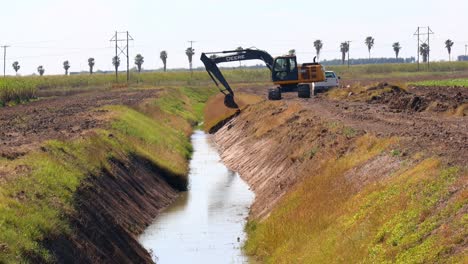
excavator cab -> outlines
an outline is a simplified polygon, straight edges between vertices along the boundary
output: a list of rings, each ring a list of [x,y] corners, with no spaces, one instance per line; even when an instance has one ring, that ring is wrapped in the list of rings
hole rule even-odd
[[[282,57],[277,57],[274,62],[272,72],[272,79],[274,83],[279,82],[280,85],[282,82],[297,81],[298,79],[298,69],[297,65],[296,56],[286,56]]]

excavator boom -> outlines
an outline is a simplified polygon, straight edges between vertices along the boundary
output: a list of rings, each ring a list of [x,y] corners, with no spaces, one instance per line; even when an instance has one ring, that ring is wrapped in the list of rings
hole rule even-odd
[[[203,62],[208,73],[218,88],[225,96],[225,105],[231,108],[238,108],[238,107],[234,100],[234,93],[232,89],[217,66],[218,63],[224,63],[229,62],[249,60],[253,60],[258,59],[264,61],[266,65],[271,71],[273,67],[274,60],[272,56],[266,52],[261,50],[247,49],[242,50],[234,50],[228,51],[214,52],[202,53],[200,58],[202,62]],[[224,87],[224,89],[220,88],[219,83]],[[212,55],[209,57],[206,55]]]

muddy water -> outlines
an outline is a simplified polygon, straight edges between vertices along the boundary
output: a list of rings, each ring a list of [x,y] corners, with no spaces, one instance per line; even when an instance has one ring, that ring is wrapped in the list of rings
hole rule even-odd
[[[245,237],[243,230],[250,206],[254,199],[254,195],[240,178],[238,174],[226,168],[221,162],[218,153],[209,136],[201,131],[196,131],[191,138],[194,149],[193,157],[190,163],[189,186],[189,191],[182,194],[176,202],[159,216],[155,221],[139,238],[140,243],[151,252],[157,264],[188,263],[247,263],[248,259],[242,252],[241,247]]]

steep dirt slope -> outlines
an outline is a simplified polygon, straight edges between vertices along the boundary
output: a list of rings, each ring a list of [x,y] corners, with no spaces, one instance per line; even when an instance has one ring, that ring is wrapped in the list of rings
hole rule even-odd
[[[220,149],[223,161],[232,169],[238,172],[248,183],[256,194],[256,199],[252,207],[251,213],[254,218],[263,218],[267,216],[284,194],[290,191],[293,186],[304,177],[319,168],[326,158],[336,155],[343,155],[348,149],[354,137],[363,133],[344,126],[336,121],[330,120],[310,110],[304,109],[299,102],[281,101],[283,102],[263,102],[249,107],[218,131],[214,137]]]
[[[87,185],[80,188],[75,195],[76,213],[70,217],[70,223],[73,233],[56,237],[50,237],[43,242],[59,263],[153,263],[150,255],[138,242],[136,238],[153,220],[161,210],[168,206],[177,196],[180,190],[168,184],[165,178],[169,177],[169,173],[155,166],[150,162],[140,157],[136,157],[123,162],[115,159],[111,170],[102,170],[101,175],[95,176],[91,175],[87,181]]]

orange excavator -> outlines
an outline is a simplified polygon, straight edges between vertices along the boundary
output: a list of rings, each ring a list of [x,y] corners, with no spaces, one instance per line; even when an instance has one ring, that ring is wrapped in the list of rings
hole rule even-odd
[[[281,100],[281,96],[282,92],[291,91],[297,91],[299,98],[310,98],[311,94],[311,89],[314,82],[320,82],[325,80],[325,73],[322,65],[315,62],[315,57],[313,63],[309,63],[297,64],[297,60],[295,55],[280,56],[275,58],[265,51],[256,49],[244,49],[242,50],[235,50],[216,52],[210,52],[202,53],[200,59],[203,62],[208,73],[220,91],[225,95],[224,104],[230,108],[239,108],[234,99],[234,93],[232,89],[217,66],[220,63],[258,59],[264,61],[267,67],[271,72],[271,78],[276,87],[268,89],[268,100]],[[224,88],[219,87],[219,82]]]

